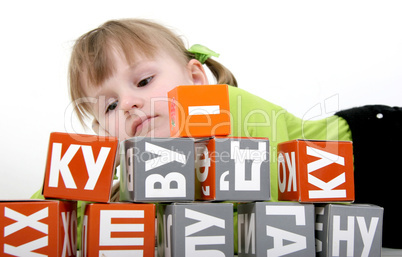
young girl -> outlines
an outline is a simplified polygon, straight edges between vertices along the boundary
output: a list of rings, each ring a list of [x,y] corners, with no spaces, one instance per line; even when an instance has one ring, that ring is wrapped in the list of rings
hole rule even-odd
[[[270,139],[271,196],[273,201],[277,201],[277,175],[276,148],[278,143],[294,139],[349,140],[354,139],[356,196],[356,202],[374,203],[387,208],[393,208],[381,190],[372,191],[372,186],[377,180],[380,184],[382,179],[377,173],[384,163],[370,159],[371,163],[366,166],[367,158],[372,158],[367,146],[360,147],[360,143],[372,138],[373,125],[367,122],[374,119],[383,121],[390,116],[401,115],[401,109],[382,106],[370,106],[344,111],[325,119],[316,121],[304,121],[292,115],[282,108],[237,87],[236,79],[230,71],[218,62],[209,57],[218,55],[205,47],[197,46],[188,50],[179,37],[163,26],[149,21],[136,19],[112,20],[85,34],[77,40],[72,52],[69,70],[71,99],[76,105],[75,109],[80,120],[84,124],[85,117],[93,120],[93,129],[98,134],[118,137],[121,141],[135,136],[170,137],[167,92],[179,85],[205,85],[209,83],[204,67],[208,67],[217,80],[216,84],[229,84],[229,96],[232,119],[232,136],[245,137],[266,137]],[[393,231],[386,226],[393,221],[384,222],[384,246],[397,247],[395,241],[386,238]],[[387,127],[379,126],[375,127],[377,135],[384,133],[392,134],[392,124]],[[377,202],[371,197],[379,195],[383,196]],[[389,218],[388,213],[393,212],[386,209],[385,221]],[[381,153],[376,152],[376,158],[382,158]],[[363,136],[354,138],[356,133]],[[393,117],[392,121],[398,120],[400,125],[400,120]]]

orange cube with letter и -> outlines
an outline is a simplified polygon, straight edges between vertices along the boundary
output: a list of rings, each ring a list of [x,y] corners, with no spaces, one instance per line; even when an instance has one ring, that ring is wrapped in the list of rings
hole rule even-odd
[[[50,137],[43,190],[43,195],[47,198],[51,198],[90,201],[104,202],[108,202],[110,198],[116,157],[118,148],[118,139],[111,137],[104,137],[92,135],[86,135],[63,133],[51,133]]]
[[[82,257],[105,256],[154,256],[155,248],[155,204],[110,203],[107,204],[97,203],[86,205],[85,214],[83,218],[82,241]]]
[[[216,135],[225,136],[231,134],[230,115],[228,85],[181,85],[168,92],[169,101],[170,131],[170,135],[173,137],[207,137]]]
[[[278,196],[279,200],[287,200],[303,202],[331,202],[335,201],[348,202],[353,202],[355,197],[354,192],[353,153],[353,149],[352,142],[342,141],[301,140],[299,139],[278,144]]]

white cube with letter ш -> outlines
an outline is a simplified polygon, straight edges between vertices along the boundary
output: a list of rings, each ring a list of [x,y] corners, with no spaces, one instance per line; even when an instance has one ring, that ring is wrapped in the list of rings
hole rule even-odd
[[[315,234],[316,238],[317,256],[381,256],[382,236],[383,208],[375,205],[355,204],[327,204],[325,205],[317,205],[315,209],[316,215],[316,229]]]
[[[247,201],[270,200],[270,181],[269,158],[269,140],[265,138],[218,137],[214,137],[196,141],[195,146],[195,169],[196,173],[195,196],[197,200],[230,201]]]
[[[308,257],[315,256],[314,229],[314,208],[313,204],[303,204],[292,202],[257,202],[253,203],[238,204],[238,257],[245,257],[278,256],[292,256],[296,257],[303,256]]]
[[[194,201],[194,140],[190,138],[158,138],[134,137],[126,140],[122,144],[122,150],[120,166],[121,170],[120,187],[120,200],[124,201],[143,202],[162,202],[185,201]]]
[[[158,257],[187,257],[206,256],[210,257],[217,256],[228,256],[232,257],[234,255],[233,234],[233,205],[229,203],[175,203],[171,204],[159,204],[157,208],[158,234]]]

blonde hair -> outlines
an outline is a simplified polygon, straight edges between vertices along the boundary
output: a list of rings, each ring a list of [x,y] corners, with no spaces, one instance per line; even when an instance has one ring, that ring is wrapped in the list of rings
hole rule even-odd
[[[167,53],[171,53],[173,57],[185,64],[192,59],[196,59],[193,53],[188,52],[181,38],[165,27],[157,23],[141,19],[123,19],[121,20],[112,20],[105,23],[99,27],[83,35],[76,41],[72,51],[69,67],[70,96],[74,106],[74,109],[82,125],[85,126],[84,119],[91,117],[91,109],[84,92],[84,87],[89,85],[94,86],[99,86],[107,79],[112,76],[115,70],[111,56],[112,49],[121,50],[128,63],[132,63],[137,55],[149,58],[153,58],[158,49],[164,49]],[[237,86],[236,79],[228,69],[218,62],[209,58],[205,63],[215,77],[218,84],[227,84],[233,86]]]

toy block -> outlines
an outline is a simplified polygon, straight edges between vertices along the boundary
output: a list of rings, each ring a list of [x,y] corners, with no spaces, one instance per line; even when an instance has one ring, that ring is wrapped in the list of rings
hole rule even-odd
[[[238,257],[252,256],[254,257],[265,256],[307,256],[305,257],[315,256],[314,227],[314,206],[311,204],[306,204],[287,202],[257,202],[253,203],[238,204]]]
[[[270,196],[269,149],[269,140],[265,138],[246,138],[224,137],[215,137],[210,139],[197,141],[195,145],[196,195],[196,200],[231,201],[246,201],[269,200]]]
[[[21,200],[17,201],[0,201],[0,256],[76,256],[77,250],[77,207],[76,202],[68,201],[28,200]]]
[[[222,136],[231,134],[230,113],[229,102],[228,85],[182,85],[184,86],[179,86],[168,92],[169,103],[170,107],[170,133],[172,137],[207,137],[215,135],[222,135]]]
[[[382,238],[383,208],[375,205],[355,204],[329,204],[325,205],[317,205],[315,209],[316,215],[315,235],[316,239],[316,256],[381,256]]]
[[[125,140],[122,144],[122,152],[120,166],[121,170],[120,185],[120,200],[124,201],[141,202],[162,202],[185,201],[194,201],[194,140],[190,138],[159,138],[135,137]]]
[[[51,133],[49,143],[43,190],[43,195],[47,198],[51,198],[90,201],[105,202],[109,202],[114,172],[115,162],[118,146],[118,138],[64,133]]]
[[[206,256],[234,256],[233,231],[233,205],[229,203],[174,203],[169,205],[163,204],[158,205],[157,215],[158,229],[158,256],[183,257]]]
[[[303,202],[332,202],[336,201],[347,202],[354,202],[354,190],[353,153],[352,142],[342,141],[325,141],[303,140],[294,140],[278,144],[278,148],[277,152],[278,156],[278,196],[279,200],[287,200]]]
[[[92,203],[85,206],[85,214],[83,218],[82,239],[82,257],[115,256],[154,256],[155,250],[155,204],[112,203]]]

